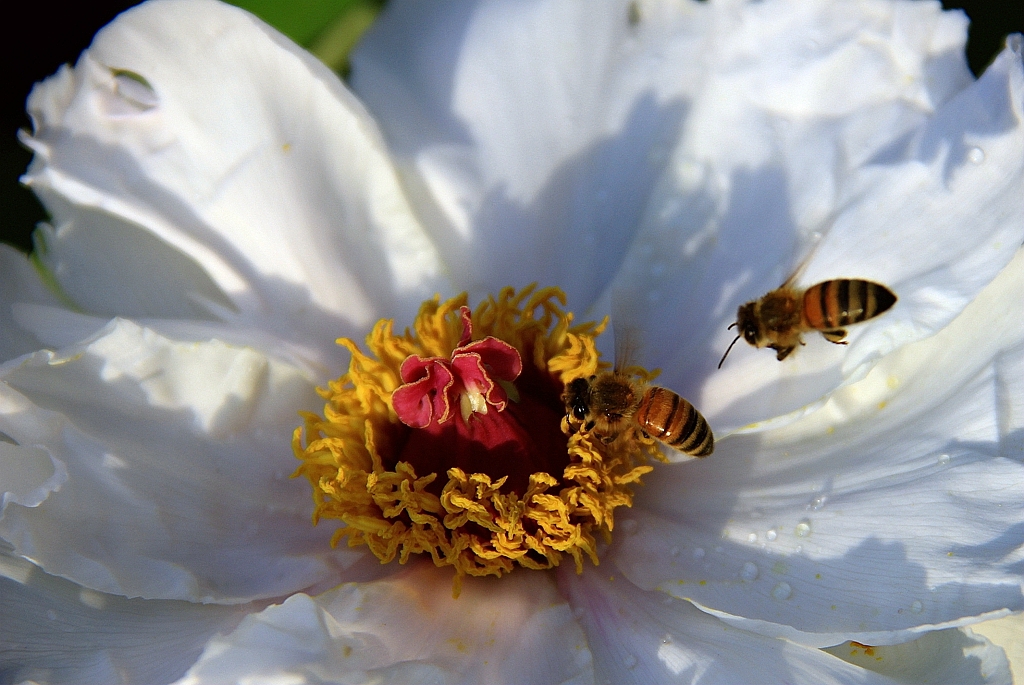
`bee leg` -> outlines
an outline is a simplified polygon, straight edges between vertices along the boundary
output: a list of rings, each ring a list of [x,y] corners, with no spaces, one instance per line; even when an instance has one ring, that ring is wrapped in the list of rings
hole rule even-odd
[[[795,348],[795,346],[774,346],[774,344],[771,348],[777,350],[777,360],[781,361],[785,359]]]
[[[835,330],[822,331],[822,335],[830,342],[843,345],[848,344],[844,339],[848,333],[843,329],[837,329]]]

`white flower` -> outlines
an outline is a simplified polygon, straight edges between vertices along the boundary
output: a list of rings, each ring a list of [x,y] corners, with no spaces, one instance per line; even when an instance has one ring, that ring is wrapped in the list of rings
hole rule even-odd
[[[37,233],[41,278],[20,253],[0,250],[0,671],[7,680],[50,682],[590,682],[885,681],[952,682],[1010,680],[1003,652],[957,627],[1024,608],[1024,131],[1021,41],[1017,36],[976,83],[962,62],[965,17],[920,2],[825,2],[393,3],[354,57],[353,94],[313,58],[245,12],[206,0],[157,0],[130,11],[103,30],[77,63],[37,86],[29,101],[35,159],[25,178],[54,218]],[[693,400],[717,432],[716,453],[704,460],[657,466],[617,524],[599,566],[465,580],[461,597],[451,598],[451,571],[423,561],[382,566],[361,548],[329,548],[330,526],[311,527],[309,485],[287,477],[296,467],[289,443],[299,410],[319,410],[315,387],[340,374],[346,358],[335,337],[362,337],[383,316],[407,326],[420,300],[467,289],[475,297],[533,281],[562,287],[577,314],[612,314],[642,333],[644,365],[664,369],[658,382]],[[784,363],[768,351],[739,345],[718,371],[738,305],[778,286],[799,264],[804,285],[835,277],[878,280],[900,297],[891,312],[850,329],[849,346],[831,345],[815,333]]]

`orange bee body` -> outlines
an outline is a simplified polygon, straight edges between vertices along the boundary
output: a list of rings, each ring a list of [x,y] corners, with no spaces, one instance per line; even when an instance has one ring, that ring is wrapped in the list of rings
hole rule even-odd
[[[640,436],[645,439],[655,439],[672,448],[692,456],[703,457],[712,453],[714,446],[713,434],[707,422],[691,403],[670,390],[656,386],[647,386],[626,373],[615,371],[575,379],[566,385],[562,398],[567,410],[563,427],[567,433],[585,432],[592,434],[608,445],[621,435]]]
[[[739,307],[734,325],[739,327],[739,336],[756,348],[766,347],[776,350],[778,360],[783,360],[799,345],[803,344],[802,333],[818,331],[829,341],[838,344],[845,344],[846,326],[867,321],[885,312],[895,304],[897,297],[887,286],[861,279],[836,279],[822,282],[803,290],[785,284],[757,300],[749,302]]]

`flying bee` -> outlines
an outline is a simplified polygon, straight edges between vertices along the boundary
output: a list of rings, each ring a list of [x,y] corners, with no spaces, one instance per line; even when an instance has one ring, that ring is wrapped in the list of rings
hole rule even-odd
[[[719,369],[733,346],[742,337],[755,348],[767,347],[776,350],[778,360],[783,360],[799,345],[803,345],[802,334],[806,332],[819,331],[828,342],[847,345],[845,327],[872,319],[890,309],[897,300],[897,296],[886,286],[870,281],[858,279],[838,279],[821,282],[804,290],[792,286],[795,273],[783,285],[760,298],[739,307],[736,320],[729,328],[738,327],[739,333],[730,345],[719,364]]]
[[[649,386],[618,368],[585,378],[576,378],[566,385],[562,397],[567,412],[563,426],[567,433],[591,433],[607,445],[621,435],[640,436],[646,440],[655,439],[672,448],[692,456],[703,457],[712,453],[714,446],[713,434],[707,422],[692,404],[672,391],[661,387]]]

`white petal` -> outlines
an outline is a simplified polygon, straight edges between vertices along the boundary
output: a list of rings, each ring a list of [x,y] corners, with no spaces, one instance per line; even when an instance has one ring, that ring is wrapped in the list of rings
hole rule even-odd
[[[229,607],[176,601],[130,599],[96,592],[44,573],[27,562],[0,554],[0,670],[6,682],[73,683],[77,684],[148,683],[169,683],[180,677],[197,659],[208,640],[217,633],[230,630],[254,607],[243,605]]]
[[[0,517],[9,504],[16,504],[26,507],[35,507],[45,500],[50,493],[58,490],[67,481],[67,474],[63,464],[53,459],[45,449],[34,447],[24,447],[13,443],[13,439],[4,433],[0,433]],[[10,410],[9,402],[3,402],[2,411]],[[8,398],[0,398],[1,402]]]
[[[984,613],[1024,609],[1020,576],[1024,561],[1024,489],[1024,463],[1001,456],[996,375],[992,361],[1001,346],[1017,349],[1024,336],[1024,251],[955,321],[934,337],[905,347],[881,361],[864,380],[838,391],[821,410],[785,428],[722,439],[709,459],[656,469],[635,506],[652,512],[648,518],[639,512],[633,535],[618,537],[613,555],[624,572],[642,588],[660,588],[714,611],[753,619],[737,625],[823,647],[848,638],[869,644],[900,643],[931,627],[961,625]]]
[[[100,33],[73,70],[66,68],[34,90],[28,104],[37,130],[24,140],[37,154],[25,180],[41,197],[54,217],[54,228],[46,231],[43,260],[69,295],[93,312],[134,316],[239,318],[299,339],[310,336],[328,345],[342,328],[362,330],[382,313],[419,304],[440,269],[434,250],[410,212],[375,126],[358,102],[325,66],[254,17],[228,5],[207,0],[169,0],[143,4],[125,13]]]
[[[1024,676],[1024,643],[1019,636],[1024,633],[1024,614],[1019,613],[1013,615],[990,621],[974,624],[970,627],[970,631],[976,635],[982,636],[991,642],[1005,650],[1012,674],[1016,677],[1018,683]]]
[[[66,470],[66,482],[37,506],[8,504],[0,521],[0,535],[48,571],[99,591],[151,598],[230,602],[278,596],[325,582],[339,582],[339,567],[363,556],[359,552],[329,549],[330,526],[311,526],[312,500],[307,483],[288,478],[296,463],[289,443],[302,409],[315,410],[322,404],[307,373],[256,351],[219,342],[177,342],[125,320],[114,320],[96,338],[57,353],[43,352],[0,366],[0,393],[5,409],[0,416],[0,430],[41,461],[44,455]]]
[[[314,683],[330,682],[533,683],[579,683],[592,681],[591,658],[584,636],[566,603],[557,595],[551,574],[521,571],[501,579],[466,578],[459,598],[452,599],[452,569],[436,569],[428,562],[418,562],[411,569],[386,580],[345,585],[316,597],[298,595],[245,620],[235,632],[212,642],[200,660],[181,681],[181,685],[247,682]]]
[[[565,287],[572,301],[589,304],[603,288],[628,241],[660,164],[650,164],[645,151],[671,140],[683,112],[682,103],[666,102],[648,89],[654,85],[644,64],[652,51],[628,24],[625,3],[576,4],[547,2],[508,4],[499,2],[430,4],[393,2],[353,55],[353,87],[375,112],[406,175],[420,211],[460,286],[486,292],[504,285],[520,286],[536,280]]]
[[[0,361],[5,361],[39,348],[39,342],[36,338],[18,324],[12,308],[18,303],[57,304],[57,298],[47,290],[34,270],[29,257],[8,245],[0,244],[0,272],[3,276],[0,280]]]
[[[1000,451],[1001,455],[1024,462],[1024,343],[998,356],[995,362],[997,403],[999,413]]]
[[[560,586],[571,601],[588,635],[599,681],[624,684],[669,683],[852,683],[891,682],[870,671],[854,667],[816,649],[730,627],[686,602],[661,593],[640,590],[613,569],[602,566],[577,576],[572,569],[559,571]]]
[[[650,199],[675,144],[681,139],[699,163],[713,164],[711,186],[721,178],[778,160],[780,150],[795,150],[792,171],[808,181],[806,192],[794,191],[801,213],[827,214],[836,160],[848,154],[858,163],[921,120],[923,113],[970,80],[965,62],[955,54],[965,39],[966,22],[961,14],[942,14],[935,5],[845,4],[806,2],[767,3],[621,2],[586,5],[545,1],[513,6],[498,2],[446,3],[443,8],[413,2],[393,3],[354,55],[353,84],[379,118],[428,223],[460,282],[478,289],[539,280],[564,286],[577,310],[588,306],[613,277],[640,225],[668,209]],[[652,256],[663,268],[676,269],[673,251]],[[763,196],[775,203],[778,188],[765,186]],[[717,197],[695,198],[698,212]],[[787,135],[778,130],[790,122],[798,130]],[[700,234],[703,221],[682,226]],[[841,132],[837,151],[828,133]],[[812,168],[802,168],[805,157],[816,160]],[[682,194],[676,189],[670,193],[677,206]],[[643,283],[659,278],[644,273]]]
[[[616,318],[634,323],[648,335],[649,365],[666,369],[659,381],[696,403],[720,436],[741,428],[767,428],[767,418],[815,409],[834,387],[859,379],[878,358],[901,345],[929,336],[951,321],[1012,257],[1024,239],[1024,88],[1019,40],[1014,40],[981,79],[941,105],[915,131],[895,130],[908,138],[850,168],[820,169],[821,160],[798,159],[801,173],[813,168],[837,186],[822,208],[800,211],[792,194],[804,192],[798,172],[771,160],[722,182],[719,166],[696,159],[684,144],[629,260],[624,268]],[[900,298],[893,309],[874,320],[849,327],[848,346],[832,345],[817,333],[804,334],[804,345],[780,364],[771,350],[754,350],[741,341],[719,371],[715,368],[735,334],[727,329],[739,305],[778,287],[807,257],[796,283],[803,288],[830,278],[863,278],[887,285]],[[843,136],[819,130],[823,140],[840,146]]]
[[[969,683],[981,683],[993,685],[1010,685],[1012,680],[1008,662],[1004,651],[983,637],[975,635],[968,629],[950,629],[931,632],[912,642],[888,646],[869,646],[847,642],[824,650],[856,665],[880,673],[900,682],[922,685],[965,685]]]

